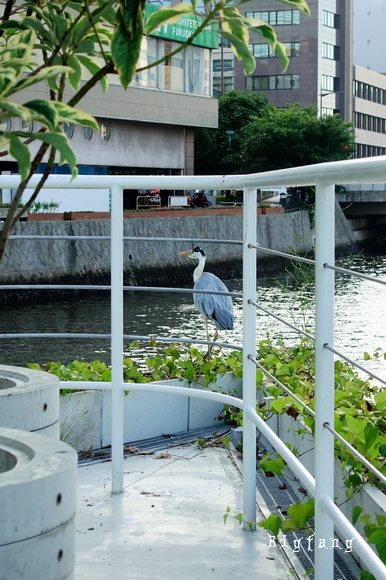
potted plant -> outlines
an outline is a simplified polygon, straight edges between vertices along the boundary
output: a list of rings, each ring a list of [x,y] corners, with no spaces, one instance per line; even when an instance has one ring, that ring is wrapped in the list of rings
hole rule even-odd
[[[9,209],[11,205],[11,203],[5,202],[0,202],[0,220],[4,221],[7,217]],[[22,215],[20,219],[21,221],[25,221],[28,219],[29,209],[26,209],[24,213]],[[24,207],[24,203],[21,199],[18,205],[18,209]]]
[[[259,204],[257,211],[258,214],[266,215],[267,214],[284,214],[284,207],[278,204]]]

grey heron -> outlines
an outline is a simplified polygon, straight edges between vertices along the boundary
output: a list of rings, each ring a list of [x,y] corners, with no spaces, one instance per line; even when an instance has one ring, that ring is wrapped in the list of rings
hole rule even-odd
[[[205,319],[206,326],[207,340],[210,341],[208,325],[208,318],[212,321],[216,328],[213,341],[217,340],[219,330],[232,330],[234,322],[233,306],[231,297],[219,294],[194,293],[193,298],[195,306]],[[227,287],[218,277],[211,273],[204,272],[204,268],[206,259],[206,255],[203,249],[197,246],[191,251],[180,252],[178,256],[186,256],[198,260],[198,264],[193,273],[194,287],[195,290],[209,290],[225,292],[229,292]],[[210,349],[208,346],[208,353],[210,357]]]

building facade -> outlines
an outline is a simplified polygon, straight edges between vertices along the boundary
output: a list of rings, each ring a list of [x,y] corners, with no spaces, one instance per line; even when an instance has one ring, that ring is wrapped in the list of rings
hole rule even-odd
[[[366,68],[354,64],[354,74],[353,95],[354,103],[353,120],[355,128],[356,144],[356,157],[360,158],[381,155],[386,155],[386,75],[380,74]]]
[[[76,155],[80,174],[138,174],[169,175],[194,174],[194,128],[199,127],[216,128],[218,123],[218,101],[212,98],[212,49],[218,46],[218,34],[214,31],[208,31],[201,34],[181,52],[165,60],[157,66],[137,73],[126,92],[120,85],[115,75],[110,75],[108,91],[104,92],[99,84],[83,98],[78,107],[93,115],[98,120],[99,132],[69,124],[63,126]],[[138,64],[140,70],[169,54],[192,34],[197,26],[197,19],[182,17],[178,22],[163,26],[150,37],[144,37]],[[104,192],[91,196],[90,192],[53,192],[44,189],[39,195],[39,201],[60,201],[60,211],[87,210],[106,211],[109,207],[108,195]],[[14,100],[21,103],[38,98],[48,98],[48,89],[43,82],[15,95]],[[0,160],[0,172],[18,173],[17,164],[9,155]],[[22,127],[21,119],[8,120],[6,129],[34,131],[40,127]],[[125,196],[125,208],[130,209],[135,207],[135,198],[138,192],[126,191]],[[69,168],[56,164],[52,173],[67,173]],[[11,191],[3,191],[1,201],[9,201],[12,195]],[[69,86],[64,101],[68,101],[74,93]],[[147,5],[147,14],[159,8]],[[32,155],[38,148],[32,142],[31,147]],[[163,197],[166,201],[171,192],[163,192]],[[43,163],[38,172],[45,168]],[[88,79],[85,73],[84,82]]]
[[[273,0],[252,0],[241,5],[240,10],[245,16],[257,18],[272,25],[275,30],[279,40],[285,44],[290,63],[287,71],[283,73],[280,60],[262,37],[256,33],[250,33],[250,48],[256,59],[256,69],[250,77],[245,76],[242,64],[236,58],[234,62],[234,89],[264,92],[272,103],[279,108],[284,108],[289,103],[299,103],[300,107],[316,104],[320,114],[330,114],[337,112],[346,120],[352,120],[352,0],[308,0],[311,13],[310,17],[286,4]],[[221,55],[219,49],[214,56],[214,70],[221,69]]]

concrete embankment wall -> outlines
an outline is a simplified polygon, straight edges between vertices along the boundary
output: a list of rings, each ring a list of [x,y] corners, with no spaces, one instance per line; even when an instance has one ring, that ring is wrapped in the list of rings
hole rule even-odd
[[[0,283],[71,283],[110,282],[110,240],[11,239],[0,267]],[[193,261],[178,256],[179,251],[192,249],[194,242],[181,242],[141,241],[125,241],[124,263],[125,283],[136,285],[172,285],[190,281],[194,265]],[[186,217],[138,218],[124,220],[124,235],[132,237],[161,237],[204,239],[242,240],[242,215],[211,215],[194,218],[190,212]],[[307,211],[286,214],[257,216],[258,241],[261,246],[276,250],[304,255],[312,254],[313,236]],[[75,221],[27,222],[17,224],[12,234],[39,235],[110,235],[110,220],[79,220]],[[242,247],[238,245],[200,243],[208,255],[206,269],[226,278],[242,274]],[[339,211],[336,222],[336,242],[338,252],[349,252],[357,245],[343,214]],[[274,269],[279,261],[272,255],[259,252],[258,265],[260,272]]]

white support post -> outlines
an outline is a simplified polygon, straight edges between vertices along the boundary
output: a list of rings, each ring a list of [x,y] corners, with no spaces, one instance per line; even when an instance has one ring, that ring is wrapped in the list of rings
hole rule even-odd
[[[244,529],[250,530],[248,522],[252,522],[253,530],[256,526],[256,427],[246,411],[248,407],[256,410],[256,369],[255,365],[248,355],[256,356],[256,308],[247,301],[256,299],[256,250],[249,245],[256,245],[257,215],[257,190],[244,188],[243,235],[243,362],[243,399],[244,403],[243,426],[243,511]]]
[[[114,185],[111,190],[111,336],[111,352],[112,386],[111,392],[112,402],[112,494],[123,493],[123,428],[124,418],[123,401],[124,393],[121,387],[123,379],[123,254],[123,188]]]
[[[334,526],[332,521],[322,505],[322,497],[326,495],[334,499],[334,436],[323,426],[327,421],[332,427],[334,423],[334,354],[323,346],[327,344],[333,347],[334,339],[334,271],[323,266],[327,263],[333,265],[335,261],[335,186],[324,183],[316,183],[315,221],[316,239],[315,263],[316,355],[315,409],[316,414],[315,435],[315,478],[316,482],[315,493],[315,580],[333,580],[333,562],[334,550],[329,549],[331,542],[330,538],[334,538]]]

